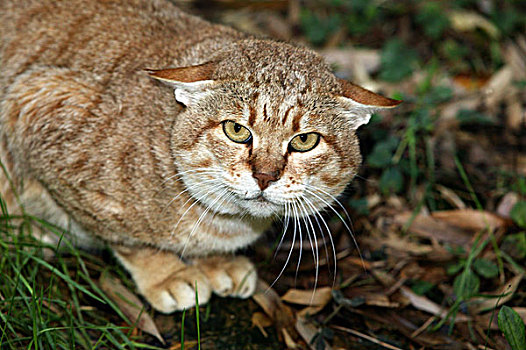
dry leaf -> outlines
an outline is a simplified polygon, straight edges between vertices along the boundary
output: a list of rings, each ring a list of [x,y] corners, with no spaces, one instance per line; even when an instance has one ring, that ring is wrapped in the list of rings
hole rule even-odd
[[[492,75],[484,90],[485,100],[486,105],[490,108],[496,108],[503,100],[508,94],[514,78],[514,72],[511,66],[507,65]]]
[[[371,306],[377,306],[387,308],[395,308],[400,306],[401,305],[397,302],[392,302],[385,294],[375,293],[369,293],[363,297],[365,297],[365,304]]]
[[[332,296],[332,288],[328,287],[321,288],[317,288],[313,294],[313,291],[293,289],[288,290],[281,298],[283,301],[288,302],[293,304],[313,306],[325,306],[331,300]]]
[[[316,345],[312,341],[316,335],[320,332],[315,326],[308,322],[306,318],[302,317],[298,317],[296,324],[296,329],[301,336],[306,342],[311,349],[316,350]],[[325,344],[324,349],[331,350],[332,348],[323,340]]]
[[[413,242],[410,241],[393,233],[389,233],[387,238],[382,241],[382,245],[395,249],[399,251],[407,252],[411,254],[416,256],[425,255],[431,252],[434,249],[428,245],[424,245]]]
[[[502,198],[497,208],[496,212],[501,216],[506,218],[510,218],[510,213],[513,208],[518,201],[519,201],[519,197],[517,193],[511,192],[509,192]]]
[[[485,211],[470,209],[458,209],[460,210],[440,211],[434,212],[430,215],[435,218],[462,229],[472,231],[478,231],[486,229],[495,230],[493,229],[506,227],[508,221],[492,213]]]
[[[449,16],[450,21],[453,28],[458,31],[472,31],[476,29],[480,29],[487,33],[491,38],[496,39],[500,36],[500,32],[494,24],[484,17],[473,11],[462,11],[452,11]]]
[[[283,328],[282,331],[283,338],[285,343],[287,347],[287,349],[298,349],[299,347],[299,345],[295,342],[291,336],[285,328]]]
[[[261,312],[256,312],[252,315],[251,322],[252,320],[252,325],[258,327],[258,328],[266,339],[268,335],[264,329],[264,328],[272,325],[272,321],[271,320],[268,316]]]
[[[252,297],[253,299],[274,322],[275,325],[278,330],[282,330],[286,329],[290,331],[294,329],[295,319],[293,311],[286,305],[282,302],[278,294],[272,289],[263,280],[259,279],[258,280],[256,292]]]
[[[452,190],[446,187],[441,185],[437,185],[436,187],[440,193],[442,197],[452,205],[458,208],[459,209],[466,209],[466,205],[465,204],[459,196]]]
[[[448,311],[446,308],[444,308],[425,297],[416,294],[406,287],[399,288],[403,295],[409,299],[411,303],[416,309],[430,313],[441,318],[446,316]],[[461,313],[457,313],[455,318],[456,322],[465,322],[471,319],[471,318]]]
[[[115,303],[123,313],[137,328],[155,337],[163,344],[165,343],[155,323],[148,313],[146,312],[143,304],[136,295],[123,286],[119,280],[113,277],[108,273],[103,273],[98,281],[101,288]]]
[[[463,231],[433,217],[421,215],[417,215],[412,221],[408,229],[409,231],[426,238],[435,239],[441,242],[457,245],[468,245],[471,241],[471,236],[468,235]],[[413,216],[413,212],[405,212],[395,216],[394,218],[395,222],[403,226],[405,226]]]

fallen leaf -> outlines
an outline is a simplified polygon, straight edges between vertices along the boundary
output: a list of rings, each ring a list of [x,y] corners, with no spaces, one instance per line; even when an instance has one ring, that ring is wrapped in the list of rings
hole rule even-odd
[[[304,317],[298,317],[296,323],[296,329],[301,336],[312,350],[317,350],[318,348],[313,341],[316,335],[320,333],[320,330],[317,328]],[[332,349],[329,344],[327,344],[325,340],[321,340],[325,343],[323,349],[330,350]]]
[[[284,341],[287,347],[287,349],[298,349],[299,347],[299,346],[293,339],[285,328],[282,329],[282,333],[284,340]]]
[[[510,65],[506,65],[495,73],[493,75],[488,82],[485,87],[483,91],[485,98],[485,104],[490,108],[496,108],[496,106],[502,102],[509,92],[509,89],[512,85],[514,77],[514,70]]]
[[[432,213],[431,216],[436,219],[443,221],[451,225],[465,230],[474,231],[478,231],[486,229],[495,230],[493,229],[505,227],[508,225],[508,220],[486,211],[470,209],[458,209],[460,210],[437,211]]]
[[[155,323],[148,313],[146,312],[143,304],[135,294],[131,292],[116,278],[115,278],[108,273],[103,273],[99,280],[99,284],[102,290],[111,298],[127,318],[131,321],[133,325],[145,332],[155,337],[163,344],[165,343]]]
[[[277,329],[282,331],[287,330],[289,336],[291,332],[294,332],[292,335],[298,335],[294,333],[295,318],[292,309],[283,303],[280,298],[279,295],[262,280],[258,279],[256,291],[252,297],[253,299],[274,322]]]
[[[281,297],[282,300],[293,304],[313,306],[325,306],[331,300],[332,296],[331,292],[333,288],[327,287],[317,288],[315,292],[306,290],[291,289],[286,292],[286,294]]]
[[[387,308],[395,308],[400,306],[401,305],[397,302],[392,302],[385,294],[377,293],[370,293],[366,295],[365,296],[365,304],[371,306],[377,306]]]
[[[252,320],[252,325],[258,327],[258,328],[265,338],[267,338],[268,334],[266,332],[264,328],[272,325],[272,321],[271,320],[268,316],[261,312],[256,312],[252,315],[251,322]]]
[[[471,236],[467,234],[463,231],[431,216],[422,215],[420,214],[413,218],[413,212],[404,212],[394,217],[395,222],[403,226],[406,226],[412,218],[412,220],[410,225],[407,230],[422,237],[438,240],[440,242],[464,246],[471,242]]]
[[[407,287],[403,287],[399,289],[403,295],[409,299],[411,303],[416,309],[427,312],[434,315],[442,318],[446,316],[448,312],[447,309],[435,303],[424,296],[420,296],[413,292]],[[461,313],[457,313],[455,320],[457,322],[465,322],[470,320],[471,318]]]
[[[506,218],[510,218],[510,213],[513,208],[518,201],[519,201],[519,197],[517,193],[513,192],[509,192],[503,197],[497,207],[497,208],[496,212],[501,216]]]
[[[466,209],[466,205],[454,191],[446,187],[441,185],[437,185],[436,187],[437,189],[440,193],[443,198],[451,204],[455,206],[459,209]]]
[[[456,30],[461,32],[468,31],[472,31],[476,29],[480,29],[487,33],[492,39],[496,39],[500,37],[500,32],[496,26],[490,21],[481,15],[473,11],[463,11],[459,10],[457,11],[453,11],[449,14],[449,18],[451,22],[452,28]]]

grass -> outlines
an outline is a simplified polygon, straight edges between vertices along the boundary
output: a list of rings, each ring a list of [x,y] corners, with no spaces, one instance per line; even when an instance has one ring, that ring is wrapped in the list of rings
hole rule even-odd
[[[119,309],[98,287],[96,281],[100,273],[106,269],[105,264],[98,258],[73,248],[63,241],[63,247],[59,252],[55,246],[47,245],[31,237],[32,225],[41,226],[43,222],[29,216],[11,217],[4,209],[0,231],[0,309],[1,325],[0,348],[5,349],[76,349],[117,348],[132,349],[141,348],[142,344],[136,341],[132,335],[133,328]],[[114,317],[110,318],[100,317],[99,308],[113,313]],[[46,250],[56,255],[49,262],[44,258]],[[53,228],[56,234],[64,234]]]

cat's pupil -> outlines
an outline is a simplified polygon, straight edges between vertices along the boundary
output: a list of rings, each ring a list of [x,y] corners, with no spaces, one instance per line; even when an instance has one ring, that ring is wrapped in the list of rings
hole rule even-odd
[[[240,129],[241,131],[242,126],[239,124],[235,123],[234,125],[234,129],[235,133],[239,133]]]
[[[307,141],[308,137],[308,135],[306,134],[301,134],[303,135],[299,135],[301,141],[304,143]]]

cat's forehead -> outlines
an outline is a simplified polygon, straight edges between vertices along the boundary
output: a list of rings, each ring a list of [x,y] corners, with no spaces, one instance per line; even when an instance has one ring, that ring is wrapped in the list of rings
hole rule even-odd
[[[232,113],[236,122],[243,124],[253,130],[275,135],[289,136],[294,134],[311,131],[322,131],[334,121],[336,104],[331,96],[327,94],[318,94],[310,92],[301,93],[293,88],[285,89],[269,84],[254,85],[250,83],[232,82],[227,89],[232,93],[226,93],[224,101],[231,107],[226,109],[226,113]]]
[[[219,55],[214,75],[214,79],[225,80],[233,79],[250,83],[270,93],[280,93],[280,90],[290,94],[303,94],[308,91],[321,93],[326,92],[332,92],[339,89],[336,79],[322,57],[314,52],[301,47],[297,47],[289,44],[272,42],[264,40],[250,40],[236,43]]]

